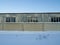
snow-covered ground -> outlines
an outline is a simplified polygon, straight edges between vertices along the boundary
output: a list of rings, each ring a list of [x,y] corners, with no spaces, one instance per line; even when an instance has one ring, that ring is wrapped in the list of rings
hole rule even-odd
[[[18,31],[0,31],[0,45],[60,45],[60,31],[47,31],[41,32],[43,31],[37,32],[32,32],[24,31],[26,32]]]

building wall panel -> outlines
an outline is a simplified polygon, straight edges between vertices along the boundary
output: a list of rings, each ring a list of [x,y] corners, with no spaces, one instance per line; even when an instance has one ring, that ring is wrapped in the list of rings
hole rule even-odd
[[[4,30],[15,30],[18,31],[16,30],[22,31],[22,24],[18,23],[5,23],[4,26]]]
[[[42,23],[38,24],[40,23],[27,23],[25,24],[24,25],[24,31],[42,31],[43,27],[42,28]]]
[[[57,23],[45,23],[44,26],[44,30],[47,31],[59,31],[60,29],[60,22],[59,24]]]
[[[3,26],[2,25],[4,24],[0,23],[0,30],[4,29],[2,28]]]

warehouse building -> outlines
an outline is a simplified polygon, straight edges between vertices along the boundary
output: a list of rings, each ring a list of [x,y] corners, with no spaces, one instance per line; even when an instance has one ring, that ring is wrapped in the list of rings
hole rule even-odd
[[[59,31],[60,29],[60,13],[58,12],[51,12],[53,13],[50,12],[48,13],[0,13],[0,30],[5,31],[5,30],[8,31]]]

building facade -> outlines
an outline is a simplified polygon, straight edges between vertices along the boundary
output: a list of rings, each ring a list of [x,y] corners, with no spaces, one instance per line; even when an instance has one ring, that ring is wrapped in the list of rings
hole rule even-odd
[[[58,12],[59,13],[55,12],[53,13],[0,13],[0,30],[6,31],[4,30],[11,31],[59,31],[60,29],[60,13]]]

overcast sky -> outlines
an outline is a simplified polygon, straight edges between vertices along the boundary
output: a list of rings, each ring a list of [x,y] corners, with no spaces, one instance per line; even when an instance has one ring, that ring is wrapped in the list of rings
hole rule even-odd
[[[60,12],[60,0],[0,0],[0,13],[3,12]]]

